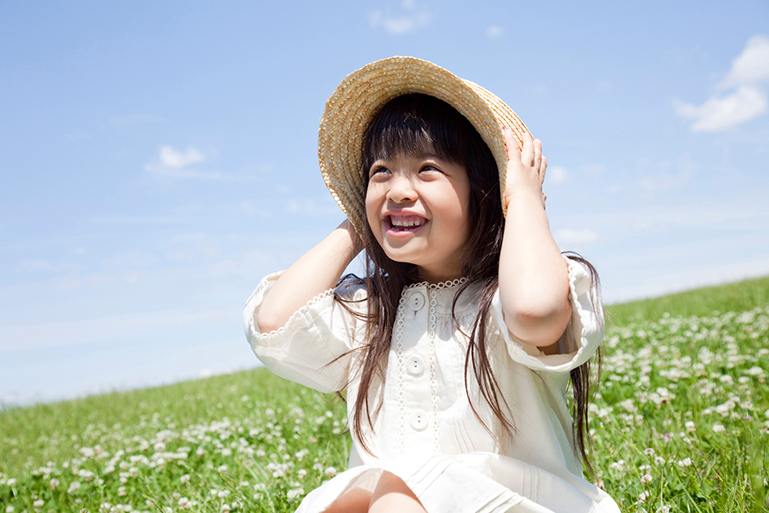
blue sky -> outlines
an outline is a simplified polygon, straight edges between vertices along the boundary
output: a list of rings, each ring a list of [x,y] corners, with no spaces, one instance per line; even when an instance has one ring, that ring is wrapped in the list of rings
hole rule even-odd
[[[346,74],[374,60],[399,54],[425,58],[489,89],[506,101],[543,142],[550,165],[545,188],[552,231],[562,249],[577,249],[600,269],[606,301],[613,302],[769,273],[769,5],[764,1],[724,2],[484,2],[385,0],[338,2],[2,2],[0,12],[0,403],[49,400],[109,389],[151,385],[257,365],[241,331],[242,304],[263,275],[285,267],[339,223],[343,216],[321,181],[316,154],[317,125],[326,99]]]

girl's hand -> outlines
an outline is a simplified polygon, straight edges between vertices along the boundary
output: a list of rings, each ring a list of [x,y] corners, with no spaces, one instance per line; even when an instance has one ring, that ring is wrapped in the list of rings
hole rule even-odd
[[[357,233],[349,219],[346,219],[337,227],[345,229],[348,233],[353,244],[353,250],[354,256],[360,253],[364,248],[363,242],[360,237]]]
[[[504,129],[504,135],[507,149],[508,159],[504,197],[506,210],[514,196],[522,194],[537,194],[541,200],[544,209],[546,197],[542,192],[542,185],[544,181],[547,164],[547,160],[542,154],[542,145],[540,140],[532,138],[528,132],[523,135],[523,150],[519,149],[518,142],[513,132],[508,129]]]

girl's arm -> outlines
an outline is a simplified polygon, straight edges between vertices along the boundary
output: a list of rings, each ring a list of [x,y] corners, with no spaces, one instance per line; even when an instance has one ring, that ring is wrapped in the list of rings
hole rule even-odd
[[[569,299],[569,284],[568,267],[550,232],[541,189],[547,163],[539,140],[533,140],[530,134],[525,134],[523,151],[519,150],[518,143],[511,131],[504,130],[508,154],[508,163],[504,200],[507,206],[506,222],[500,258],[499,279],[499,291],[505,322],[510,332],[521,341],[537,346],[552,346],[563,333],[571,316],[572,308]]]
[[[316,296],[336,286],[345,269],[362,249],[360,240],[350,222],[346,219],[331,234],[301,257],[283,273],[267,294],[257,316],[257,320],[260,330],[265,333],[283,327],[294,313]]]

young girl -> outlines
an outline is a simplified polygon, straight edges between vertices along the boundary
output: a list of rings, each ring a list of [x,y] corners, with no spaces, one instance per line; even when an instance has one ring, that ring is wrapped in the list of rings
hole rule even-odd
[[[323,178],[348,219],[283,273],[266,276],[248,301],[245,313],[246,334],[258,358],[276,374],[323,392],[345,391],[353,445],[348,469],[309,494],[300,507],[299,512],[576,512],[619,511],[612,498],[583,478],[590,357],[596,353],[602,336],[602,315],[590,267],[580,258],[563,258],[550,233],[541,189],[547,165],[540,146],[511,109],[491,93],[426,61],[396,57],[370,64],[346,77],[326,104],[320,128],[319,155]],[[355,256],[365,248],[366,277],[340,277]],[[570,379],[574,397],[573,420],[565,396]]]

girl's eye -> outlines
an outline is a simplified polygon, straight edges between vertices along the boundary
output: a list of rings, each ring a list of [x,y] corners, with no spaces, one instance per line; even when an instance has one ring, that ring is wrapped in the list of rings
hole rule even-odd
[[[441,172],[441,170],[434,165],[430,164],[427,164],[422,166],[420,170],[421,172],[430,171]]]
[[[389,171],[389,169],[383,166],[376,166],[372,168],[370,172],[370,176],[373,176],[377,174],[390,172]]]

